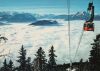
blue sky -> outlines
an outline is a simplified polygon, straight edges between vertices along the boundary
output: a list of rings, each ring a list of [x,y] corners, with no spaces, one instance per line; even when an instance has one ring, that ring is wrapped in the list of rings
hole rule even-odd
[[[67,12],[67,0],[0,0],[0,11],[12,11],[27,12],[35,13],[46,14],[51,13],[51,14],[55,13],[56,14],[66,14]],[[71,13],[73,13],[79,11],[86,11],[86,9],[88,5],[88,2],[91,0],[70,0],[71,2]],[[100,11],[100,0],[94,0],[95,10],[95,11],[98,15],[100,13],[99,9]]]

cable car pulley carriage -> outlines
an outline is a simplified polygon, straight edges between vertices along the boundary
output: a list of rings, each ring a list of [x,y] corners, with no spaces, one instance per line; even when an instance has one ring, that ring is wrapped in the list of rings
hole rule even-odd
[[[86,31],[94,31],[94,22],[93,24],[94,18],[94,10],[93,1],[91,1],[88,5],[88,9],[87,9],[90,15],[90,18],[87,20],[86,21],[84,24],[83,30]]]

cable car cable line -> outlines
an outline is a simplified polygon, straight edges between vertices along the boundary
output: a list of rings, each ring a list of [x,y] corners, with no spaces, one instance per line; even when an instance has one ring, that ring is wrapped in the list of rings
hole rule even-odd
[[[70,64],[70,68],[72,65],[71,54],[71,50],[70,43],[71,45],[70,40],[70,0],[67,0],[67,4],[68,14],[68,34],[69,46],[69,54]]]
[[[79,39],[78,46],[76,50],[75,55],[73,59],[74,61],[76,57],[80,46],[82,39],[82,38],[84,34],[84,30],[83,29]]]

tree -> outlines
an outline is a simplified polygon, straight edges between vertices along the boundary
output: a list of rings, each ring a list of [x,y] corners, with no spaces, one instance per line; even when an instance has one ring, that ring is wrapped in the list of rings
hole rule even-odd
[[[53,45],[49,51],[49,58],[48,65],[48,69],[51,71],[56,71],[56,68],[53,66],[56,66],[56,61],[55,57],[57,57],[54,53],[55,51]]]
[[[100,71],[100,33],[98,36],[97,34],[95,41],[94,39],[94,43],[90,44],[92,45],[92,50],[90,52],[90,56],[89,60],[90,64],[90,71]]]
[[[45,54],[45,53],[41,47],[40,47],[35,55],[37,57],[34,59],[34,63],[33,68],[34,66],[34,71],[46,71],[46,61],[47,61],[45,57],[46,57]]]
[[[8,65],[6,59],[5,59],[3,63],[3,66],[0,71],[9,71]]]
[[[26,51],[23,46],[23,44],[19,53],[21,55],[17,57],[19,58],[17,61],[20,65],[19,64],[18,71],[27,71],[26,67],[27,69],[27,62],[26,55]]]
[[[79,67],[78,71],[83,71],[83,59],[80,59],[79,66]]]
[[[9,71],[14,71],[14,68],[12,60],[10,60],[8,65],[9,69]]]
[[[48,60],[49,65],[54,66],[52,65],[56,65],[56,61],[55,57],[57,57],[54,53],[55,51],[53,45],[49,51],[49,62]]]
[[[28,57],[27,61],[26,65],[27,63],[27,71],[32,71],[32,68],[31,59],[32,58]]]

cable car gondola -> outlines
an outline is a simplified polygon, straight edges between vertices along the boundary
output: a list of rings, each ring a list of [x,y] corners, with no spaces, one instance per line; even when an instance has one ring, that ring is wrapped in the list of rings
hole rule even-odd
[[[94,31],[94,22],[93,24],[94,16],[94,9],[93,2],[90,2],[88,6],[88,9],[87,9],[90,15],[89,21],[88,19],[84,24],[84,26],[83,30],[86,31]]]

